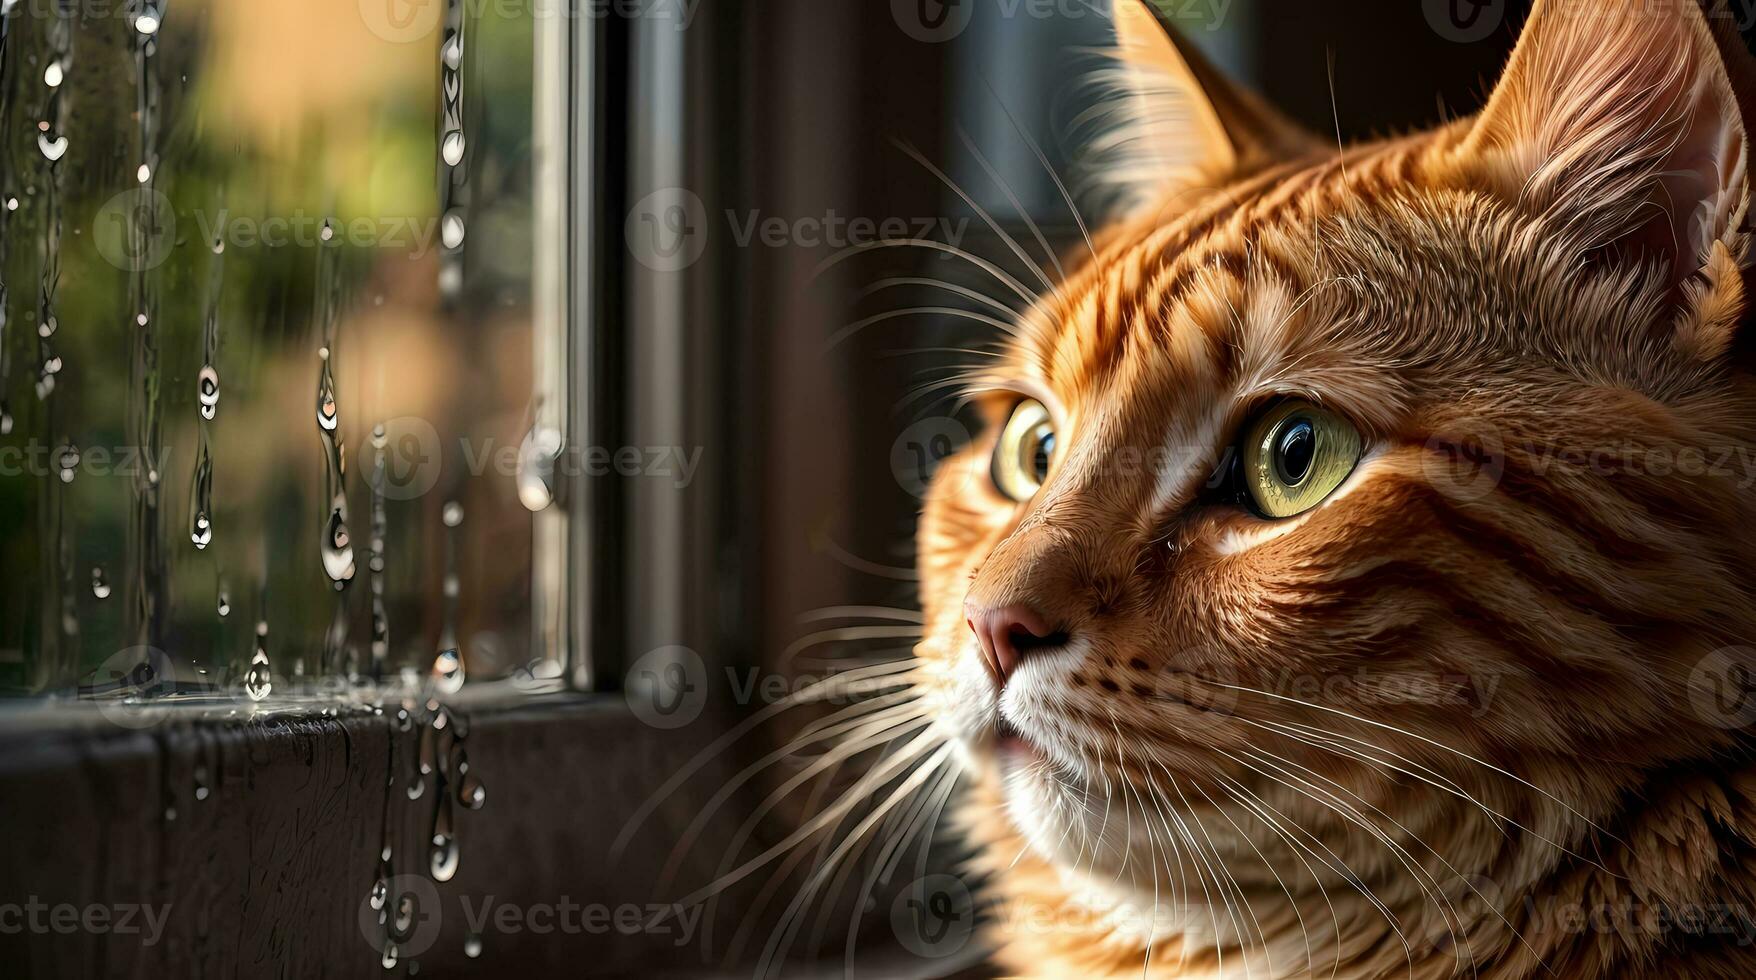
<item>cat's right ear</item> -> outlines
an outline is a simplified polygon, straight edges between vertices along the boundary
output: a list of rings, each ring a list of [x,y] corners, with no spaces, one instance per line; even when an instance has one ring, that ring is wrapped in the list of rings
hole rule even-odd
[[[1113,139],[1127,162],[1107,176],[1114,182],[1135,185],[1168,185],[1211,184],[1277,162],[1322,153],[1325,144],[1270,108],[1258,97],[1228,80],[1182,37],[1151,0],[1116,0],[1114,7],[1118,57],[1127,93],[1126,117]]]

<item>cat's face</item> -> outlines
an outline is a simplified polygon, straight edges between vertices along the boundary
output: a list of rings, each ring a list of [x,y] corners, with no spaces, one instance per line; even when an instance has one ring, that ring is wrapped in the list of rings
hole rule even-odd
[[[1117,12],[1131,60],[1207,81],[1219,165],[1200,164],[1100,237],[1080,270],[1035,306],[975,396],[986,432],[937,473],[918,538],[928,638],[919,647],[925,687],[974,768],[1005,796],[1008,820],[1043,857],[1107,877],[1159,875],[1182,814],[1204,814],[1203,832],[1294,858],[1292,836],[1314,834],[1357,876],[1397,868],[1398,855],[1349,830],[1351,810],[1441,849],[1470,837],[1489,850],[1509,824],[1571,848],[1642,770],[1711,752],[1727,735],[1695,706],[1691,676],[1711,651],[1751,640],[1751,601],[1741,555],[1752,516],[1746,425],[1756,407],[1730,361],[1742,300],[1744,129],[1704,26],[1605,13],[1585,25],[1539,9],[1490,108],[1442,131],[1347,150],[1301,141],[1256,106],[1179,61],[1152,18],[1121,4]],[[1452,851],[1448,860],[1479,867],[1490,855]],[[1637,86],[1645,102],[1625,101],[1614,85]]]

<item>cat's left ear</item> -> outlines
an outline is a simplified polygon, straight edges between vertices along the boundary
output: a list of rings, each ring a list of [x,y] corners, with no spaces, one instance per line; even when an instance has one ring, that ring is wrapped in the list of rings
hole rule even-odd
[[[1731,68],[1696,0],[1595,0],[1591,3],[1537,0],[1500,82],[1458,150],[1467,168],[1546,221],[1581,251],[1612,247],[1650,259],[1671,257],[1678,283],[1705,270],[1711,279],[1725,279],[1727,262],[1742,264],[1747,250],[1744,221],[1749,202],[1748,133],[1734,81],[1747,76]]]
[[[1115,0],[1114,13],[1118,57],[1129,93],[1128,120],[1119,139],[1128,142],[1129,174],[1109,176],[1117,182],[1150,186],[1216,182],[1277,162],[1321,153],[1324,144],[1270,108],[1262,99],[1227,80],[1195,47],[1182,38],[1168,18],[1149,0]]]

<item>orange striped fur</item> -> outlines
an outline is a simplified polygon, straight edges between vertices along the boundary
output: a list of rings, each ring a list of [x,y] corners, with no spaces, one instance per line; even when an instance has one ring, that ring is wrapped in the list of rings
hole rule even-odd
[[[978,782],[961,819],[998,898],[987,931],[1007,972],[1029,976],[1748,977],[1756,972],[1756,740],[1710,701],[1727,667],[1756,668],[1756,402],[1745,292],[1750,259],[1741,79],[1702,13],[1684,0],[1540,2],[1484,112],[1434,131],[1344,149],[1301,135],[1178,47],[1140,0],[1117,0],[1123,64],[1138,83],[1139,207],[1099,235],[1085,264],[1034,309],[975,398],[997,428],[1022,395],[1050,406],[1062,448],[1045,486],[1025,505],[1005,500],[988,478],[992,435],[949,460],[937,476],[918,536],[927,636],[918,650],[924,686]],[[1364,462],[1322,506],[1280,522],[1202,499],[1201,487],[1253,408],[1291,394],[1339,411],[1367,436]],[[1026,659],[1003,690],[982,666],[964,602],[1037,607],[1072,638],[1062,652]],[[1035,752],[1003,762],[994,745],[1003,718]],[[1696,930],[1657,919],[1691,912],[1722,918]]]

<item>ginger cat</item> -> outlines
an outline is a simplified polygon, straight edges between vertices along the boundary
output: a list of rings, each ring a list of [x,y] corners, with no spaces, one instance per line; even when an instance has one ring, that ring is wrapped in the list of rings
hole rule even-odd
[[[972,395],[991,425],[937,473],[918,539],[926,627],[916,678],[973,786],[960,817],[999,903],[984,927],[1005,971],[1038,977],[1756,977],[1756,649],[1756,401],[1749,316],[1748,56],[1727,23],[1684,0],[1540,1],[1484,110],[1429,132],[1348,147],[1300,131],[1186,51],[1145,0],[1116,0],[1120,63],[1129,81],[1131,163],[1115,169],[1139,205],[1094,238],[1081,266],[1031,310]]]

